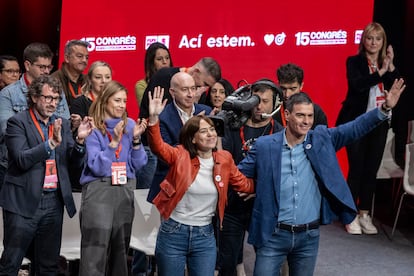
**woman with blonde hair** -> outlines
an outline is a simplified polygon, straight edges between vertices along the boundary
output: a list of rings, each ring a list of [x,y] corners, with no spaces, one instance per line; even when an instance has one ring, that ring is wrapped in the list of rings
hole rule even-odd
[[[387,44],[386,34],[380,23],[372,22],[366,26],[362,34],[358,54],[347,59],[347,70],[348,92],[340,110],[336,124],[342,124],[353,120],[360,115],[378,107],[383,106],[386,110],[385,101],[385,91],[389,90],[394,82],[400,75],[394,64],[394,52],[392,46]],[[349,170],[347,180],[360,213],[351,224],[346,225],[347,232],[351,234],[377,234],[378,232],[369,213],[371,207],[376,184],[376,175],[381,162],[390,122],[385,121],[368,134],[356,142],[346,147],[348,158]]]

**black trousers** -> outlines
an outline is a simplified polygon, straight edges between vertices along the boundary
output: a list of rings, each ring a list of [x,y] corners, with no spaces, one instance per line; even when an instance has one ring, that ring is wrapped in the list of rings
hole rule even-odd
[[[380,166],[386,142],[389,125],[388,121],[385,121],[365,136],[356,142],[346,147],[348,158],[349,169],[347,180],[351,190],[354,200],[357,204],[358,210],[370,210],[372,205],[372,199],[375,191],[377,179],[376,178],[377,172]]]

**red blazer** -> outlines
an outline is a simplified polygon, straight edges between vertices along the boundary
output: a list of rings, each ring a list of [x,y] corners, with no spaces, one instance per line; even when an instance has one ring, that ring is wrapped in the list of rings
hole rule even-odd
[[[153,201],[163,218],[167,220],[189,187],[195,179],[200,167],[198,158],[190,158],[189,152],[181,145],[174,147],[164,142],[160,134],[159,123],[148,127],[147,131],[149,144],[153,153],[154,153],[169,165],[169,170],[167,175],[160,185],[161,190]],[[226,151],[215,151],[213,154],[214,163],[213,172],[213,180],[218,192],[218,211],[221,227],[224,214],[224,209],[227,203],[227,195],[229,183],[235,191],[250,193],[254,193],[254,186],[253,179],[247,178],[239,171],[230,153]]]

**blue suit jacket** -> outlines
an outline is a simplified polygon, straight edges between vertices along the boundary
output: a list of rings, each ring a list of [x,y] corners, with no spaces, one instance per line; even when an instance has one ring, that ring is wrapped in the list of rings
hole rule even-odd
[[[27,217],[32,217],[38,208],[42,193],[45,173],[46,161],[49,157],[49,155],[38,131],[31,118],[28,110],[19,113],[9,119],[6,131],[6,143],[8,151],[9,161],[9,166],[0,194],[0,205],[6,210]],[[69,175],[69,166],[75,169],[79,169],[83,163],[83,158],[85,154],[74,149],[74,143],[70,129],[70,123],[67,119],[62,119],[62,143],[55,150],[55,157],[58,175],[59,184],[59,189],[68,213],[71,218],[76,212],[76,208],[73,200]]]
[[[183,126],[181,119],[177,110],[173,102],[168,104],[163,111],[159,116],[160,126],[160,130],[163,141],[170,145],[174,146],[179,144],[179,135],[180,131]],[[162,161],[158,159],[157,168],[150,189],[147,200],[151,202],[158,193],[159,193],[160,189],[159,185],[164,179],[168,172],[168,166]],[[205,115],[209,115],[212,109],[209,106],[201,104],[195,104],[195,110],[194,114],[196,115],[205,110]]]
[[[329,128],[321,125],[308,132],[307,138],[303,145],[307,156],[315,173],[322,196],[320,220],[321,224],[327,224],[337,217],[341,218],[343,223],[348,224],[355,218],[356,208],[349,188],[344,178],[336,157],[336,151],[342,147],[353,142],[366,134],[388,117],[376,109],[359,117],[353,121],[335,128]],[[282,147],[284,130],[271,135],[260,137],[250,151],[247,156],[237,167],[248,177],[256,179],[256,195],[250,227],[248,242],[257,247],[261,247],[268,241],[272,234],[278,221],[279,205],[280,200],[281,166]]]

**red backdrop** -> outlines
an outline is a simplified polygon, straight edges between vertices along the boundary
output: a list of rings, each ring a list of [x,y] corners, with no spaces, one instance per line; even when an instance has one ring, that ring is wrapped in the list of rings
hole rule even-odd
[[[326,112],[330,126],[334,125],[341,102],[345,98],[346,87],[345,63],[347,56],[357,54],[357,32],[372,20],[373,0],[363,0],[335,1],[325,0],[309,1],[305,0],[291,1],[255,1],[239,0],[223,1],[213,0],[195,5],[193,1],[128,1],[98,0],[63,0],[60,39],[60,63],[65,42],[71,39],[84,39],[90,42],[90,63],[96,60],[104,60],[110,63],[113,69],[113,78],[123,83],[129,89],[128,110],[130,117],[135,118],[139,112],[133,92],[135,82],[144,77],[144,58],[146,46],[151,42],[157,40],[168,44],[175,66],[191,66],[203,56],[210,56],[216,59],[222,67],[223,77],[235,84],[242,79],[252,82],[260,78],[265,77],[276,80],[275,71],[281,64],[292,62],[302,66],[305,72],[304,89]],[[345,168],[346,162],[340,153],[340,161]]]

